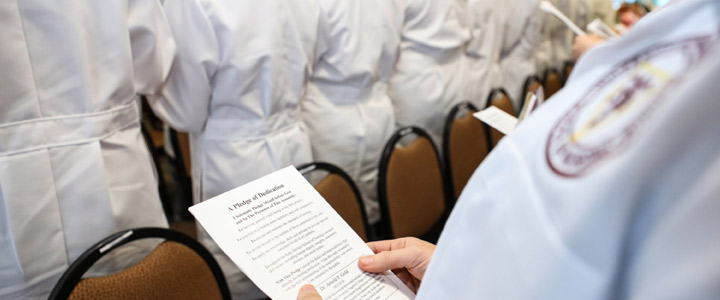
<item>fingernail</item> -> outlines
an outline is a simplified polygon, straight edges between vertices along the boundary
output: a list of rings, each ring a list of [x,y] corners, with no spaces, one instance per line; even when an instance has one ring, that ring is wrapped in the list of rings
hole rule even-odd
[[[315,291],[315,289],[313,285],[307,284],[303,286],[302,285],[301,290],[306,291]]]
[[[364,265],[368,265],[372,264],[373,261],[372,256],[367,256],[360,258],[360,263]]]

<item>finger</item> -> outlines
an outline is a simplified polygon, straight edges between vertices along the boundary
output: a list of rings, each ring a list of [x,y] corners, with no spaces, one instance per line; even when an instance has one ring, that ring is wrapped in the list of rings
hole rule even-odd
[[[374,255],[362,257],[360,258],[359,263],[360,268],[367,272],[378,273],[393,269],[406,268],[410,269],[417,266],[422,253],[418,247],[408,247],[406,248],[401,248],[396,250],[384,251]]]
[[[403,248],[409,245],[418,243],[420,240],[413,238],[409,238],[401,238],[390,240],[377,241],[373,242],[367,243],[368,247],[375,253],[378,253],[384,251],[389,251]]]
[[[297,300],[322,300],[322,298],[318,293],[316,289],[312,286],[312,285],[309,284],[302,286],[298,294]]]
[[[381,241],[370,242],[366,244],[374,253],[378,253],[384,251],[388,251],[393,247],[391,246],[394,241],[395,240],[383,240]]]

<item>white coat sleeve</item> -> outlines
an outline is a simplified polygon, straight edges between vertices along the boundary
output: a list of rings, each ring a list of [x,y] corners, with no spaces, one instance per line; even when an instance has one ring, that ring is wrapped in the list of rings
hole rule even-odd
[[[313,55],[312,60],[312,65],[315,66],[320,62],[330,49],[330,36],[329,36],[331,29],[330,27],[331,25],[328,19],[328,10],[332,10],[332,7],[328,7],[329,4],[328,1],[317,1],[318,6],[319,10],[319,16],[317,38]]]
[[[136,93],[148,95],[154,94],[160,89],[170,70],[175,50],[175,45],[160,2],[156,0],[128,0],[128,25],[133,63],[133,81]]]
[[[485,46],[489,40],[489,36],[492,32],[489,27],[490,21],[493,16],[490,7],[490,5],[482,1],[470,1],[468,4],[468,16],[471,38],[466,48],[466,55],[475,58],[486,57],[490,55],[481,51],[490,47]]]
[[[170,74],[161,93],[154,97],[149,97],[149,102],[156,114],[176,130],[196,133],[202,131],[208,117],[212,90],[212,79],[218,68],[219,56],[219,46],[208,11],[212,10],[209,4],[204,4],[197,0],[166,0],[164,6],[165,12],[177,45],[177,49]]]
[[[629,253],[628,257],[636,257],[635,261],[630,267],[628,284],[622,294],[615,298],[641,300],[700,299],[704,300],[717,299],[720,294],[720,241],[717,231],[720,226],[720,182],[717,177],[720,172],[720,157],[706,160],[706,168],[683,193],[668,200],[669,205],[653,218],[655,222],[639,222],[649,231],[646,237],[636,243],[641,245]],[[651,208],[644,211],[659,211]]]

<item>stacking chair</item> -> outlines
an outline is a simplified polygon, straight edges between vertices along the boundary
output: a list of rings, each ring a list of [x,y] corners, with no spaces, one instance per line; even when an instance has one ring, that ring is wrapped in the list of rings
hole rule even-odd
[[[520,108],[524,107],[525,100],[528,93],[536,91],[538,88],[543,86],[542,80],[537,76],[535,75],[530,75],[525,81],[524,85],[523,86],[523,90],[521,95],[523,98],[518,100],[520,100]]]
[[[450,183],[453,201],[458,198],[465,185],[474,171],[484,159],[490,151],[489,127],[472,115],[479,110],[475,106],[466,101],[458,104],[453,107],[446,119],[443,135],[443,160],[447,173],[446,177]]]
[[[544,85],[545,99],[548,99],[558,91],[562,88],[562,80],[559,73],[556,69],[552,68],[545,71],[544,77]]]
[[[491,106],[495,106],[500,109],[511,115],[516,116],[515,110],[508,94],[504,89],[500,88],[496,88],[491,91],[488,97],[487,104],[486,108]],[[504,136],[501,132],[491,128],[490,131],[491,148],[497,145]]]
[[[104,239],[91,247],[77,259],[61,277],[51,292],[49,299],[53,300],[60,299],[230,299],[230,294],[221,269],[208,250],[195,240],[179,232],[161,228],[139,228],[119,232]],[[106,254],[129,242],[149,238],[166,239],[137,264],[122,271],[102,277],[82,278],[83,274],[96,262]]]
[[[365,242],[371,240],[369,235],[370,231],[364,204],[359,189],[349,175],[336,166],[328,163],[320,162],[314,162],[298,167],[299,172],[305,176],[310,177],[309,175],[324,172],[328,173],[320,180],[313,185],[320,194]]]
[[[394,133],[386,144],[380,162],[378,178],[378,197],[381,213],[381,224],[386,238],[395,238],[409,236],[417,237],[430,242],[436,242],[449,212],[451,204],[442,164],[439,158],[438,152],[427,132],[420,128],[411,126],[400,129]],[[414,136],[415,140],[407,141]]]

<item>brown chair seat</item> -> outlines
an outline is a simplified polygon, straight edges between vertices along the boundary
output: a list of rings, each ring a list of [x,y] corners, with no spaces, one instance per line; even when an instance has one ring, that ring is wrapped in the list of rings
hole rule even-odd
[[[230,294],[220,267],[209,252],[197,241],[181,233],[163,228],[138,228],[113,234],[94,245],[79,257],[62,276],[50,294],[49,299],[230,299]],[[100,277],[82,278],[83,274],[96,262],[106,254],[123,245],[133,241],[148,238],[161,238],[165,240],[143,259],[135,265],[119,272]]]
[[[544,85],[545,99],[547,100],[553,96],[557,92],[562,88],[562,81],[559,72],[555,69],[549,69],[545,71],[544,81]]]

